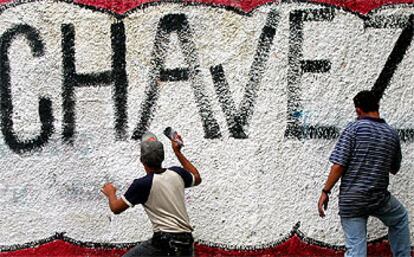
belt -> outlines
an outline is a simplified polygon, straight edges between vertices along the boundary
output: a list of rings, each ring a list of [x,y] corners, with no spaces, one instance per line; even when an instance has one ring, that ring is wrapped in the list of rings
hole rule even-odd
[[[187,232],[178,233],[162,232],[154,232],[152,239],[152,245],[160,249],[164,252],[169,256],[191,256],[192,249],[194,240],[192,234]]]
[[[153,240],[157,241],[159,240],[163,241],[171,239],[177,240],[181,240],[185,242],[188,242],[193,243],[194,241],[192,234],[193,233],[185,232],[175,233],[159,231],[160,232],[154,232],[153,236]]]

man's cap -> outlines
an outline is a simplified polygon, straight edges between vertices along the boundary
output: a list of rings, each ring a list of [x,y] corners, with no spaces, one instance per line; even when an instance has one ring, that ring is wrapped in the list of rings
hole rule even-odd
[[[164,159],[164,150],[163,145],[152,132],[147,132],[142,136],[141,141],[141,161],[148,166],[153,167],[159,167],[163,161]]]

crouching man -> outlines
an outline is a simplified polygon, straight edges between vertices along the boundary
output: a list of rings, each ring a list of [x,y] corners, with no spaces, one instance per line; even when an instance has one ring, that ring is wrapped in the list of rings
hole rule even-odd
[[[129,250],[124,256],[130,257],[135,256],[193,256],[193,241],[192,233],[193,229],[190,223],[185,204],[184,195],[184,188],[198,185],[202,182],[199,172],[185,156],[181,153],[181,145],[174,141],[171,141],[174,152],[182,167],[177,167],[163,168],[162,163],[164,159],[164,151],[163,144],[151,133],[147,133],[142,137],[141,144],[141,155],[140,159],[147,174],[146,176],[134,180],[124,195],[119,198],[116,195],[116,188],[110,183],[104,184],[102,191],[109,200],[109,207],[113,213],[118,214],[138,204],[142,204],[152,224],[154,233],[152,239],[144,242]]]

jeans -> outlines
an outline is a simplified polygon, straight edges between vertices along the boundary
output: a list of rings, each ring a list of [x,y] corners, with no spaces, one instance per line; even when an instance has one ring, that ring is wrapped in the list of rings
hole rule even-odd
[[[193,238],[191,233],[175,233],[155,232],[152,239],[143,242],[129,250],[123,257],[149,256],[193,256]]]
[[[165,256],[161,250],[161,249],[152,246],[152,240],[150,239],[146,241],[145,241],[130,249],[127,253],[123,255],[123,257],[127,257],[146,256]]]
[[[396,198],[391,195],[391,197],[385,205],[372,212],[369,216],[375,217],[381,220],[388,228],[388,237],[391,247],[392,252],[394,257],[410,257],[411,248],[408,215],[407,211],[404,207]],[[341,218],[341,222],[345,235],[346,257],[362,257],[367,256],[367,224],[368,216],[364,217],[346,218]]]

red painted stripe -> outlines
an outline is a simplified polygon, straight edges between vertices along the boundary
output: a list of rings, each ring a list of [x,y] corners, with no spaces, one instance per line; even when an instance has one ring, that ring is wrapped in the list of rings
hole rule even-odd
[[[285,242],[277,246],[265,249],[255,250],[228,250],[201,245],[197,245],[195,250],[196,256],[204,257],[211,256],[255,256],[259,257],[264,256],[321,256],[328,256],[337,257],[345,255],[343,251],[337,251],[330,249],[314,245],[311,245],[304,242],[297,236],[295,235]]]
[[[345,8],[354,12],[356,12],[362,14],[366,14],[373,10],[381,7],[386,5],[405,4],[410,4],[414,3],[414,1],[412,0],[357,0],[309,0],[312,2],[318,3],[322,3]]]
[[[86,248],[69,243],[62,240],[56,240],[33,248],[29,248],[15,251],[7,252],[0,253],[0,257],[25,257],[29,256],[36,257],[57,257],[55,256],[64,257],[79,257],[83,256],[94,257],[115,257],[122,256],[127,250],[113,249],[98,249]]]
[[[414,0],[300,0],[316,3],[321,3],[338,7],[344,8],[351,11],[365,15],[371,11],[386,5],[409,4],[413,4]],[[74,3],[82,5],[91,6],[111,11],[118,14],[123,14],[137,7],[150,3],[158,2],[162,2],[165,0],[74,0]],[[182,2],[189,3],[201,3],[209,5],[228,7],[231,7],[247,13],[260,6],[272,2],[278,2],[278,0],[182,0]],[[0,0],[0,4],[10,3],[15,0]]]
[[[329,256],[335,257],[343,256],[345,252],[307,243],[301,240],[296,234],[286,241],[276,246],[257,250],[231,250],[199,244],[196,244],[195,251],[196,256],[202,257],[213,256],[253,256],[257,257],[272,256],[318,256],[322,257]],[[61,257],[79,257],[83,256],[94,257],[115,257],[122,256],[128,249],[99,249],[87,248],[72,244],[63,240],[56,240],[36,247],[14,251],[0,253],[0,257],[21,257],[25,256],[40,257],[58,256]],[[389,246],[390,245],[386,242],[368,244],[368,257],[380,256],[387,257],[392,255]],[[411,255],[414,257],[414,250]]]
[[[156,0],[74,0],[74,3],[90,6],[91,6],[104,9],[109,10],[118,14],[123,14],[130,10],[142,5],[153,2],[160,2]]]
[[[322,3],[347,9],[362,14],[366,14],[370,11],[385,5],[408,3],[414,3],[414,0],[375,0],[371,1],[365,0],[308,0],[309,2]],[[153,2],[162,2],[162,0],[76,0],[73,2],[85,5],[95,6],[95,7],[107,9],[119,14],[123,14],[132,9],[141,5]],[[201,3],[220,6],[226,6],[235,8],[245,12],[250,12],[255,8],[264,4],[276,1],[274,0],[183,0],[183,2],[197,3]]]

